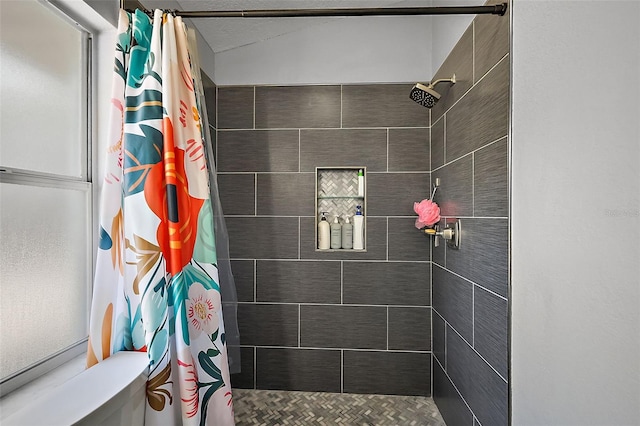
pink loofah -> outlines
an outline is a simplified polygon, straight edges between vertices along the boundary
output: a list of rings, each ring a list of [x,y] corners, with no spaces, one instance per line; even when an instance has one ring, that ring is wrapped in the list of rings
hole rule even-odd
[[[414,203],[414,210],[418,217],[415,223],[416,228],[420,229],[424,227],[430,227],[439,222],[440,218],[440,209],[438,205],[427,198],[419,203]]]

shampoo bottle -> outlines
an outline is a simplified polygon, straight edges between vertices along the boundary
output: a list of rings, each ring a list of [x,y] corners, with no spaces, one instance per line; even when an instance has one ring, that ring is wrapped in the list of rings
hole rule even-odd
[[[364,197],[364,176],[363,169],[359,169],[358,174],[358,197]]]
[[[318,224],[318,249],[330,249],[330,226],[325,216],[326,212],[322,212],[322,216],[320,221]]]
[[[331,249],[340,249],[342,244],[341,238],[342,234],[342,228],[337,216],[335,216],[334,222],[330,226],[331,229],[330,244]]]
[[[349,216],[345,216],[345,222],[342,226],[342,249],[353,249],[353,225],[350,223]]]
[[[361,210],[361,206],[357,206],[355,215],[353,217],[353,249],[360,250],[364,249],[364,218]]]

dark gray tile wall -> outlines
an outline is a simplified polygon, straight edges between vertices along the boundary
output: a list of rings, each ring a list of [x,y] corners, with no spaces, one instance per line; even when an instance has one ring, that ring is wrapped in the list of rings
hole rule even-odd
[[[414,129],[389,129],[388,141],[388,167],[389,171],[417,171],[430,170],[429,133],[429,128],[416,128]]]
[[[277,348],[265,348],[257,347],[256,352],[256,389],[292,390],[318,392],[341,392],[341,350],[321,350]]]
[[[473,348],[452,329],[447,328],[447,373],[481,424],[494,425],[508,425],[508,383],[494,371],[485,360],[481,358]]]
[[[387,150],[387,129],[302,129],[300,133],[300,170],[314,172],[316,167],[328,165],[342,167],[358,165],[367,167],[368,172],[385,172],[387,168],[386,154]]]
[[[234,386],[251,388],[414,395],[430,395],[431,385],[431,273],[429,239],[414,227],[413,203],[428,197],[430,181],[430,142],[429,111],[409,100],[410,84],[391,84],[318,86],[220,87],[217,95],[218,109],[217,156],[222,203],[230,239],[230,248],[239,299],[238,320],[240,329],[243,371],[232,378]],[[316,252],[315,211],[315,167],[367,166],[366,252]]]
[[[264,129],[277,128],[340,128],[340,107],[341,101],[340,86],[271,86],[263,87],[257,86],[255,90],[255,127]]]
[[[400,395],[407,395],[430,396],[431,371],[430,366],[431,353],[400,352],[344,351],[344,391],[350,393],[366,393]]]
[[[348,128],[361,127],[429,127],[429,115],[425,108],[413,102],[406,102],[413,84],[408,84],[346,85],[342,88],[342,104],[343,108],[342,119],[342,127]]]
[[[459,249],[452,249],[444,244],[432,251],[434,390],[434,398],[447,424],[456,425],[508,425],[508,328],[509,184],[509,63],[509,17],[481,15],[475,19],[437,73],[436,78],[445,78],[452,72],[461,77],[456,85],[442,90],[443,97],[432,110],[431,146],[432,181],[440,177],[441,183],[436,196],[444,217],[442,223],[449,223],[460,217],[462,225],[462,241]]]
[[[381,306],[356,306],[322,305],[301,305],[300,310],[300,342],[302,347],[342,348],[357,349],[387,349],[387,307]]]
[[[268,261],[258,260],[257,264],[256,283],[256,298],[258,302],[303,303],[316,303],[339,304],[341,299],[341,262],[285,261]]]
[[[268,174],[257,174],[257,200],[256,202],[258,215],[302,216],[313,216],[314,210],[315,173],[297,173],[295,177],[290,174],[285,174],[270,173]]]
[[[430,177],[429,173],[369,173],[367,177],[368,179],[368,188],[367,207],[369,216],[409,216],[414,214],[413,209],[413,203],[420,200],[415,200],[415,194],[422,193],[425,189],[429,187]]]
[[[429,286],[425,286],[423,282],[430,282],[431,269],[429,263],[407,262],[345,262],[343,266],[343,302],[347,304],[386,305],[412,305],[427,306],[431,305]]]
[[[473,426],[474,422],[473,415],[456,389],[448,377],[439,363],[434,361],[433,376],[433,397],[446,424],[452,426]]]

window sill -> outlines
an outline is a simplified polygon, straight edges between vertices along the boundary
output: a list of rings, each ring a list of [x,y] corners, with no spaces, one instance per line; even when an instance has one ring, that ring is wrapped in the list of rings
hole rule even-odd
[[[10,393],[0,399],[0,424],[6,418],[13,414],[41,395],[49,392],[84,371],[86,366],[86,353],[79,355],[56,368]]]

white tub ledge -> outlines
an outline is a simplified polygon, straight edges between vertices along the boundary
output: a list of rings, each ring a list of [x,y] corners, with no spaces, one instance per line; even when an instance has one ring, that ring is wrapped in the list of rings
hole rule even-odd
[[[62,384],[41,395],[2,421],[2,426],[57,425],[140,425],[144,423],[145,396],[145,388],[148,375],[148,357],[146,353],[138,352],[118,352],[107,359],[75,376]]]

